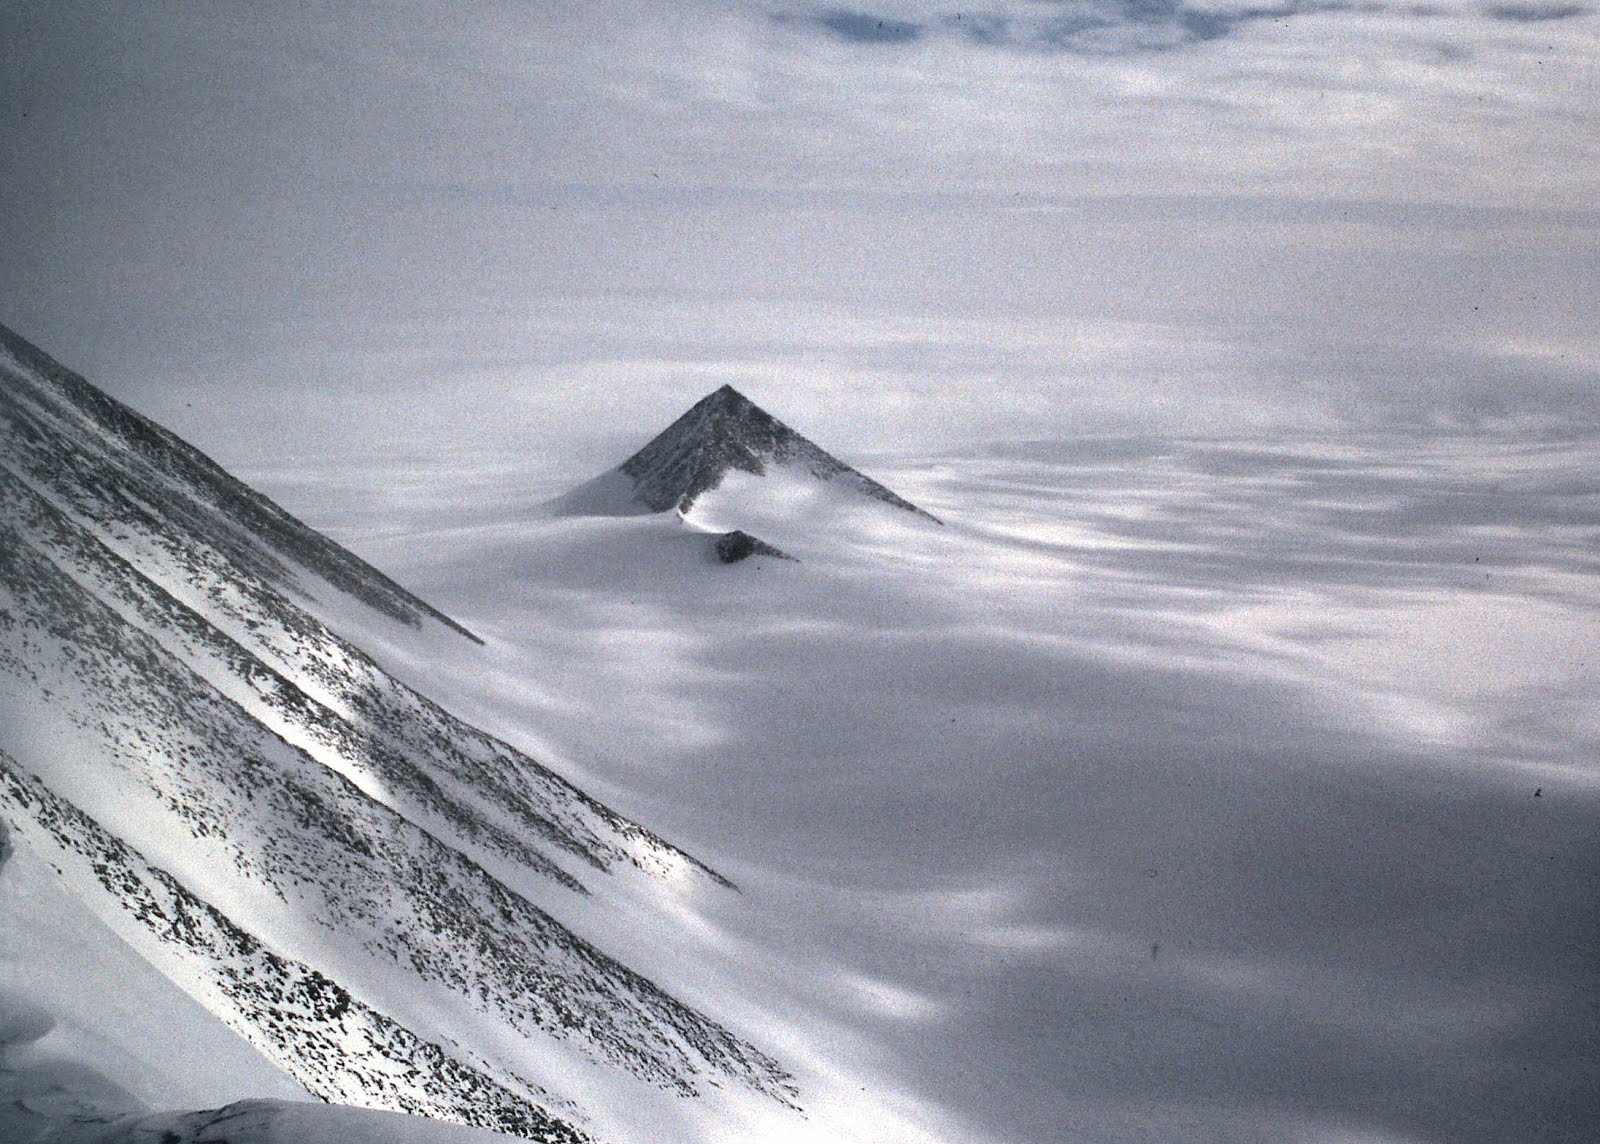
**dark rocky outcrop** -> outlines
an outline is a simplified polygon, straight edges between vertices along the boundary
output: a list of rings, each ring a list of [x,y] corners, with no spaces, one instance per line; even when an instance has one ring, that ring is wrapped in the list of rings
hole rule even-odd
[[[715,552],[721,563],[730,564],[739,562],[754,556],[764,555],[787,560],[795,559],[780,549],[742,530],[737,529],[723,534],[716,539]]]

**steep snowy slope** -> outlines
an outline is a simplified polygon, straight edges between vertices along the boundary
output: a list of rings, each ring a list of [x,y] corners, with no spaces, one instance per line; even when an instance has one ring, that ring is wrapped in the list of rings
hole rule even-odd
[[[119,939],[65,887],[59,872],[35,855],[12,846],[4,819],[0,819],[0,958],[0,1140],[10,1144],[177,1144],[224,1139],[231,1144],[501,1144],[511,1138],[429,1119],[319,1103]],[[241,1103],[241,1091],[257,1095]]]
[[[612,1105],[675,1101],[727,1087],[782,1105],[794,1096],[784,1070],[771,1057],[580,938],[559,916],[580,914],[588,895],[676,892],[686,881],[730,893],[721,876],[499,740],[478,731],[394,679],[334,626],[434,626],[445,638],[470,639],[465,630],[224,473],[196,451],[94,389],[8,332],[0,331],[0,806],[21,844],[46,857],[114,929],[319,1097],[438,1116],[542,1139],[575,1140],[618,1122]]]
[[[551,506],[560,515],[626,515],[674,511],[692,527],[719,534],[719,556],[748,547],[746,542],[726,540],[735,532],[748,532],[751,540],[771,541],[774,530],[788,534],[777,546],[786,552],[791,544],[803,546],[828,517],[864,508],[888,506],[937,524],[935,517],[841,461],[766,412],[730,386],[725,385],[698,402],[619,467],[557,498]]]
[[[75,470],[86,480],[106,477],[105,462],[120,466],[115,482],[93,490],[79,489],[84,507],[92,494],[106,497],[103,508],[133,510],[138,494],[180,493],[139,515],[144,526],[155,528],[163,517],[168,541],[184,540],[186,528],[203,534],[225,560],[274,586],[283,586],[289,566],[306,569],[381,612],[412,625],[431,620],[470,633],[322,535],[303,525],[263,496],[229,476],[205,456],[164,429],[113,400],[5,327],[0,325],[0,362],[4,362],[8,398],[28,401],[43,418],[28,424],[8,414],[6,449],[45,450],[59,472],[53,487],[62,496],[73,496],[68,475]]]

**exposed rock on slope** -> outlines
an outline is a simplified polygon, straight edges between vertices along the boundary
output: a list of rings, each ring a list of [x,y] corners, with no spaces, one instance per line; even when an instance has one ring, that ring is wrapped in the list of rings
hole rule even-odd
[[[685,1097],[729,1085],[790,1102],[791,1082],[774,1059],[577,936],[559,917],[589,895],[611,894],[617,874],[728,883],[697,860],[588,796],[535,760],[460,720],[397,680],[337,630],[349,616],[466,634],[463,628],[223,472],[213,462],[0,328],[0,813],[126,938],[319,1096],[561,1140],[581,1139],[585,1112],[560,1087],[575,1072]]]
[[[330,1100],[366,1100],[397,1111],[420,1112],[553,1144],[576,1144],[589,1139],[530,1099],[532,1088],[524,1081],[512,1087],[416,1035],[357,999],[328,975],[266,949],[260,940],[115,838],[70,803],[52,794],[0,749],[0,805],[28,840],[46,845],[69,878],[98,883],[124,915],[207,981],[210,1005],[230,1024],[246,1032],[315,1094]]]
[[[95,452],[119,462],[118,508],[131,512],[143,497],[147,504],[162,503],[163,494],[180,488],[186,494],[161,508],[178,524],[202,528],[231,563],[274,586],[284,583],[286,562],[307,569],[375,609],[412,625],[429,618],[476,639],[471,633],[323,535],[312,530],[259,493],[230,476],[206,456],[176,436],[100,391],[0,324],[0,349],[16,368],[6,370],[5,386],[20,386],[22,377],[31,376],[35,392],[51,394],[57,409],[80,428],[93,427]],[[59,435],[60,424],[35,421],[27,425],[12,417],[7,426],[6,449],[25,447],[34,454],[54,455],[63,468],[72,468],[71,440]]]
[[[718,558],[724,563],[736,563],[754,556],[765,555],[783,559],[793,559],[780,549],[741,530],[733,530],[717,538],[715,549]]]

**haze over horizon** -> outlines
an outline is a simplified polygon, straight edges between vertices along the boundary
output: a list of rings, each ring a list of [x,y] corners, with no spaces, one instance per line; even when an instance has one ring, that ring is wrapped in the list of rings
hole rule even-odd
[[[1144,2],[822,5],[777,1],[632,6],[83,4],[14,4],[1,54],[0,315],[23,334],[228,462],[380,443],[382,449],[480,441],[547,452],[576,470],[728,381],[840,450],[1102,432],[1269,434],[1370,427],[1519,428],[1600,423],[1594,301],[1599,294],[1600,22],[1585,3],[1283,4]]]

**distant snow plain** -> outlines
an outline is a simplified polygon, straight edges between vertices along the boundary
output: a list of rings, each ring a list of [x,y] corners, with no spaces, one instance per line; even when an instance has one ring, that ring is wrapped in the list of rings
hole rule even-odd
[[[999,444],[927,456],[843,457],[945,521],[943,528],[876,505],[858,514],[792,504],[757,525],[731,518],[735,485],[675,516],[557,517],[543,504],[619,458],[567,473],[507,452],[460,449],[391,463],[310,458],[238,473],[488,639],[487,646],[394,644],[386,662],[465,717],[527,749],[733,877],[743,893],[698,901],[668,927],[595,919],[626,961],[750,1035],[796,1070],[808,1115],[763,1138],[996,1141],[1416,1142],[1591,1139],[1600,1128],[1591,1082],[1599,1063],[1600,667],[1600,441],[1587,436],[1371,435],[1263,440],[1109,437]],[[695,527],[742,526],[800,557],[718,566]]]

